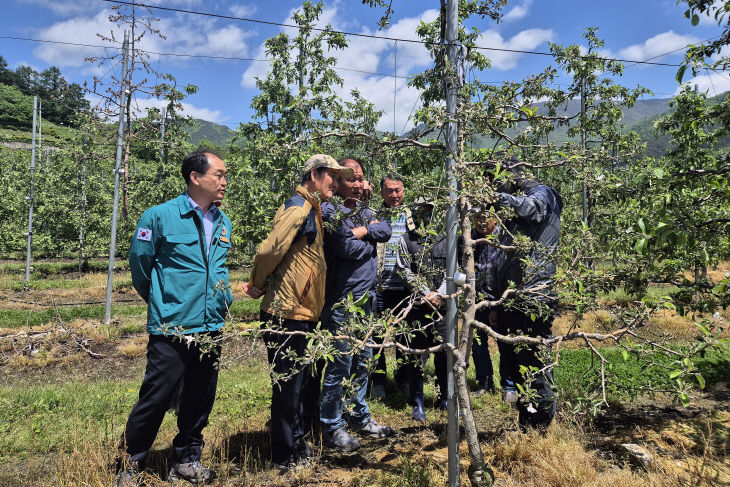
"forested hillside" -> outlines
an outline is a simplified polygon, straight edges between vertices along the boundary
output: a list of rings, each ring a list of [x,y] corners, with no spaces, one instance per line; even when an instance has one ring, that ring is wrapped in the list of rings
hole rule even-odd
[[[77,83],[68,83],[57,66],[52,66],[39,73],[29,66],[23,65],[14,70],[8,68],[6,60],[0,55],[0,125],[22,128],[30,128],[32,124],[32,104],[33,96],[37,96],[42,100],[43,118],[52,122],[62,125],[76,125],[78,112],[88,110],[90,106],[89,101],[84,97],[85,93],[83,88]]]

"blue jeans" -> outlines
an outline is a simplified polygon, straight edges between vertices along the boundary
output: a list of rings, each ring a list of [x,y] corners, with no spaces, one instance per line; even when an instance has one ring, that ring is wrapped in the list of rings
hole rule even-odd
[[[334,345],[338,353],[333,358],[333,362],[328,362],[325,367],[321,396],[320,411],[320,420],[326,432],[332,432],[346,425],[347,422],[355,426],[365,424],[370,418],[370,412],[365,400],[368,381],[368,373],[367,366],[372,358],[372,350],[369,346],[356,353],[350,353],[350,343],[346,340],[337,340]],[[335,309],[326,309],[322,315],[322,326],[334,334],[338,334],[342,324],[349,319],[343,306]],[[351,378],[355,386],[354,391],[344,398],[342,381]],[[353,407],[347,421],[344,417],[344,407],[346,402]],[[363,307],[366,315],[371,315],[371,305],[369,300]]]

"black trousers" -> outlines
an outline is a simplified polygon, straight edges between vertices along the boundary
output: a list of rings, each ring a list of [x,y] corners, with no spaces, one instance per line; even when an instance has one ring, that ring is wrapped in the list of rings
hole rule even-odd
[[[425,305],[413,306],[406,319],[409,323],[414,321],[415,327],[425,329],[414,332],[412,337],[401,336],[396,337],[396,341],[410,348],[425,348],[433,346],[440,342],[436,337],[440,337],[442,341],[446,339],[446,323],[442,320],[434,323],[426,316],[436,312]],[[394,373],[395,382],[399,384],[405,383],[409,385],[411,403],[417,396],[423,397],[423,367],[429,356],[407,355],[396,349],[396,359],[397,367]],[[387,290],[378,294],[378,312],[383,313],[393,309],[396,315],[409,301],[399,304],[411,295],[410,291],[404,290]],[[445,398],[447,385],[446,378],[446,351],[435,353],[434,360],[437,384],[441,398]],[[374,374],[373,383],[385,384],[385,355],[381,353],[376,369],[383,372]]]
[[[139,464],[143,461],[151,447],[173,396],[176,392],[181,379],[184,379],[177,421],[178,433],[173,441],[174,456],[173,461],[177,463],[185,463],[200,460],[203,443],[202,429],[206,426],[215,398],[218,376],[218,368],[217,364],[220,354],[220,347],[202,356],[200,348],[196,345],[188,346],[179,339],[168,336],[150,335],[147,348],[147,365],[138,401],[134,406],[128,418],[119,449],[126,454],[129,461]]]
[[[318,402],[320,386],[319,367],[308,367],[287,357],[293,351],[297,357],[303,357],[308,339],[302,335],[285,335],[267,332],[264,336],[269,362],[272,366],[274,375],[279,376],[278,382],[272,381],[271,422],[271,436],[272,462],[283,464],[296,459],[295,443],[301,440],[306,433],[306,426],[313,421],[319,422]],[[309,332],[317,325],[312,322],[286,319],[282,320],[261,310],[260,317],[262,322],[270,324],[271,328],[279,328],[284,331],[300,331]]]
[[[424,328],[413,332],[412,337],[400,337],[398,341],[409,348],[420,349],[428,348],[446,342],[446,323],[444,319],[434,322],[426,316],[436,313],[428,306],[415,306],[409,315],[409,321],[416,322],[415,326]],[[409,385],[410,401],[414,405],[417,398],[423,399],[423,370],[430,354],[418,355],[408,355],[398,351],[395,355],[400,356],[399,362],[401,365],[398,370],[399,376],[403,376]],[[447,398],[447,363],[446,350],[434,353],[434,364],[439,400]]]
[[[552,370],[550,370],[534,375],[527,373],[531,380],[529,387],[537,392],[536,404],[532,404],[528,401],[518,400],[519,420],[520,424],[524,426],[547,427],[553,420],[556,410],[556,401],[551,387],[553,380]],[[516,346],[498,341],[498,346],[500,353],[500,375],[504,384],[505,377],[523,385],[526,379],[520,372],[520,366],[534,367],[540,370],[545,366],[539,355],[538,346]],[[546,317],[537,317],[536,321],[532,321],[530,316],[516,310],[504,310],[499,312],[497,330],[501,334],[522,334],[533,337],[552,337],[551,328],[554,317],[552,312]]]
[[[406,290],[385,290],[379,291],[376,295],[376,306],[374,307],[379,315],[393,310],[393,315],[396,315],[403,306],[398,304],[412,294]],[[377,359],[375,371],[372,375],[371,380],[371,384],[385,386],[387,379],[387,374],[386,359],[384,350],[374,349],[374,354],[380,354]],[[406,383],[407,379],[402,369],[396,366],[394,377],[397,384]],[[402,360],[402,355],[396,348],[396,357],[398,363]],[[382,338],[378,337],[373,337],[373,341],[378,344],[382,344]]]

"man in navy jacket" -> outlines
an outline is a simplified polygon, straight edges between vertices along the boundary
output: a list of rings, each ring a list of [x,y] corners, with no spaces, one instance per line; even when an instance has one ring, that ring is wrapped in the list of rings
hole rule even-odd
[[[387,242],[391,235],[391,228],[387,220],[378,221],[371,210],[362,206],[361,201],[364,183],[362,163],[352,158],[347,158],[339,161],[341,165],[353,169],[353,177],[340,179],[337,195],[345,201],[336,208],[330,203],[322,203],[323,220],[328,223],[337,219],[337,213],[353,215],[342,220],[336,229],[325,232],[324,248],[327,265],[327,273],[324,308],[321,319],[323,326],[334,334],[348,334],[347,322],[355,318],[347,312],[344,306],[334,306],[351,295],[356,300],[365,297],[362,307],[366,315],[371,315],[371,295],[377,280],[377,257],[376,242]],[[392,434],[392,429],[378,424],[371,416],[365,397],[368,380],[367,366],[372,357],[372,349],[366,346],[354,351],[349,340],[344,339],[334,342],[338,352],[325,368],[320,408],[320,417],[325,445],[344,451],[353,451],[361,445],[345,428],[348,423],[352,430],[375,437],[384,437]],[[352,377],[355,390],[348,394],[347,401],[352,407],[348,417],[344,416],[343,383]]]
[[[494,294],[498,299],[511,284],[525,292],[518,303],[511,307],[498,312],[496,331],[502,334],[523,334],[535,337],[550,337],[552,324],[559,297],[552,286],[556,272],[555,254],[560,236],[560,217],[563,206],[562,199],[554,188],[529,180],[521,179],[519,172],[516,187],[497,193],[498,200],[495,206],[512,210],[515,216],[504,223],[504,231],[500,231],[499,243],[506,246],[513,246],[513,235],[526,235],[533,243],[527,259],[523,253],[497,249],[494,253],[493,271]],[[537,398],[534,404],[521,398],[517,403],[520,425],[545,428],[552,422],[556,410],[555,398],[551,387],[552,373],[550,369],[545,370],[536,347],[515,346],[498,341],[500,353],[500,374],[502,378],[509,377],[520,383],[525,379],[520,373],[520,365],[540,372],[527,374],[531,377],[530,388],[536,390]],[[524,195],[513,194],[517,189]],[[506,389],[502,392],[509,394],[510,390]]]

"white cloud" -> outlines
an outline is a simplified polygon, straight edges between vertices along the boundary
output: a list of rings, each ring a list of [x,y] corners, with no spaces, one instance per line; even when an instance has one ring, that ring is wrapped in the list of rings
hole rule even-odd
[[[556,36],[552,29],[539,29],[528,29],[520,32],[508,40],[505,40],[500,33],[492,29],[488,30],[481,34],[480,38],[476,44],[480,46],[498,49],[523,50],[532,50],[544,43],[553,39]],[[516,52],[493,50],[486,50],[482,51],[492,62],[492,69],[507,70],[514,68],[523,54]]]
[[[100,4],[99,0],[19,0],[23,3],[38,6],[49,9],[56,15],[66,17],[70,17],[87,14],[98,9]],[[143,3],[151,5],[163,5],[167,7],[185,8],[203,4],[201,0],[145,0]],[[137,7],[141,10],[143,7]]]
[[[251,34],[235,25],[224,25],[214,19],[177,15],[163,18],[152,26],[168,36],[164,39],[154,34],[147,34],[137,43],[136,48],[150,52],[177,53],[188,54],[233,57],[245,57],[248,53],[248,40]],[[122,27],[108,20],[112,10],[104,9],[92,17],[84,16],[74,17],[54,24],[40,32],[39,37],[45,40],[67,42],[71,39],[74,44],[101,45],[110,44],[98,37],[97,33],[108,36],[113,32],[115,37],[119,42],[123,38]],[[98,74],[105,70],[90,66],[84,61],[84,57],[105,56],[105,49],[65,44],[42,44],[33,51],[39,59],[58,66],[87,66],[86,71]],[[120,45],[112,47],[106,54],[118,54]],[[177,58],[177,62],[184,62],[184,58]]]
[[[188,103],[182,102],[183,112],[182,110],[183,115],[218,123],[225,121],[228,117],[222,117],[222,112],[219,110],[213,110],[206,108],[200,108]],[[144,116],[146,109],[153,108],[158,108],[160,109],[167,106],[167,101],[154,98],[147,98],[145,99],[137,99],[133,105],[137,112],[137,116]]]
[[[421,43],[399,42],[397,46],[397,59],[394,55],[394,41],[350,36],[348,40],[348,47],[343,50],[334,50],[327,53],[336,58],[338,70],[338,74],[343,80],[343,86],[334,88],[335,92],[344,99],[349,100],[352,89],[358,89],[363,97],[374,104],[376,108],[385,112],[378,125],[378,130],[393,131],[394,97],[396,102],[395,111],[395,126],[398,133],[411,127],[412,123],[408,122],[408,118],[418,101],[420,94],[418,90],[408,86],[406,79],[387,76],[379,76],[373,73],[391,74],[397,64],[397,75],[405,77],[415,69],[424,67],[432,63],[428,50]],[[401,19],[384,31],[372,31],[364,28],[361,33],[375,36],[419,40],[414,31],[421,20],[428,22],[434,20],[438,14],[438,10],[426,10],[418,16]],[[255,77],[264,78],[269,69],[268,63],[251,63],[242,75],[240,84],[245,88],[255,88]],[[318,23],[320,27],[330,24],[336,29],[340,29],[349,22],[337,17],[338,10],[336,5],[324,11]],[[254,56],[257,59],[266,59],[266,54],[262,45]],[[284,27],[282,31],[290,35],[296,35],[296,30]],[[284,22],[291,23],[291,11],[289,16]]]
[[[707,92],[709,96],[714,96],[730,90],[730,79],[728,76],[721,73],[712,73],[710,74],[697,76],[686,81],[683,85],[697,86],[699,92]],[[680,85],[674,93],[676,95],[681,92],[682,87]]]
[[[233,16],[240,17],[247,17],[253,14],[257,11],[257,7],[254,5],[239,3],[237,3],[230,6],[229,10]]]
[[[521,19],[525,17],[529,13],[529,9],[532,3],[532,0],[523,0],[522,2],[514,7],[502,17],[502,21],[509,22]]]
[[[670,31],[658,34],[646,40],[644,43],[632,45],[619,51],[618,57],[622,59],[637,61],[648,60],[648,59],[657,60],[674,51],[678,53],[689,44],[695,43],[700,40],[693,36],[678,34],[671,30]]]

